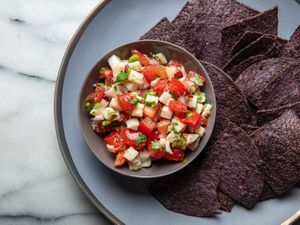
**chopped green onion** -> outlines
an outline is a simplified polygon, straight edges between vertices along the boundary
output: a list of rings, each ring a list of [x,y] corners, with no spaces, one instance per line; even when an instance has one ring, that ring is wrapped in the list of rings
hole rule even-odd
[[[178,133],[175,137],[175,141],[172,142],[172,147],[176,148],[180,148],[186,145],[187,140],[186,139],[183,135],[182,138]]]
[[[140,102],[139,99],[135,98],[131,100],[130,103],[134,105],[136,105]]]
[[[94,108],[94,104],[88,101],[87,103],[86,101],[84,108],[85,106],[85,110],[89,112]]]
[[[102,121],[101,123],[102,127],[104,127],[108,126],[111,122],[109,121]]]
[[[189,118],[193,116],[193,114],[191,113],[185,113],[185,118]]]
[[[206,100],[206,94],[204,92],[200,92],[200,95],[197,96],[197,102],[202,103],[204,103]]]
[[[199,86],[203,86],[203,82],[200,78],[198,74],[195,74],[193,78],[192,79],[195,83],[195,84]]]
[[[140,132],[138,139],[136,141],[137,146],[138,145],[147,141],[147,139],[145,135],[141,133]]]
[[[103,83],[96,83],[97,86],[104,88],[105,86],[105,84]]]
[[[194,86],[190,88],[190,92],[193,93],[197,92],[196,91],[196,88]]]
[[[121,82],[125,81],[128,77],[128,74],[124,72],[120,72],[117,76],[115,83]]]

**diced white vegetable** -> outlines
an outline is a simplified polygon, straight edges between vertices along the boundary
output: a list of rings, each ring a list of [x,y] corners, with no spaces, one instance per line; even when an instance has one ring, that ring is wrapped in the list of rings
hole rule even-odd
[[[138,61],[134,61],[136,62],[132,62],[128,64],[129,67],[134,70],[139,72],[140,71],[142,70],[142,66],[140,62]]]
[[[138,84],[131,82],[127,82],[123,84],[127,89],[129,91],[134,91],[138,90],[139,86]]]
[[[128,76],[128,80],[136,84],[141,85],[143,82],[143,78],[144,78],[143,74],[140,73],[134,70],[131,70]]]
[[[102,110],[99,114],[94,117],[95,122],[96,121],[100,121],[104,120],[104,116],[103,113],[105,109],[102,109]]]
[[[128,92],[127,88],[123,85],[120,84],[116,86],[117,90],[116,93],[119,94],[123,94],[128,93]]]
[[[163,148],[165,146],[166,142],[166,138],[161,138],[159,139],[159,143]]]
[[[145,105],[141,103],[138,103],[132,112],[132,116],[141,117],[143,117],[143,113],[144,107]]]
[[[152,162],[151,158],[149,158],[149,159],[143,162],[142,161],[142,166],[143,168],[148,167],[150,167]]]
[[[198,147],[199,146],[200,138],[199,138],[191,144],[187,146],[187,148],[193,151],[195,151]]]
[[[174,117],[171,122],[171,126],[173,126],[175,131],[178,133],[183,132],[183,131],[186,127],[187,126],[178,119],[179,118]]]
[[[199,134],[191,134],[183,133],[183,135],[186,139],[186,145],[189,145],[196,141],[200,136]]]
[[[183,83],[185,81],[185,77],[184,76],[179,79],[178,80]]]
[[[165,151],[170,154],[173,154],[172,150],[170,146],[170,141],[167,140],[165,146]]]
[[[171,97],[170,93],[165,91],[165,93],[164,91],[160,97],[159,96],[159,101],[166,105],[167,105],[170,100],[173,100],[172,95]]]
[[[200,114],[202,111],[204,107],[204,105],[200,103],[197,103],[196,110],[195,111]]]
[[[173,110],[172,112],[169,107],[165,106],[163,106],[161,113],[161,115],[160,116],[167,119],[171,119],[173,114]]]
[[[141,151],[139,154],[139,157],[142,163],[146,161],[150,158],[150,155],[148,151],[147,150],[143,150],[145,151]]]
[[[202,114],[202,115],[206,117],[209,116],[212,108],[212,105],[210,104],[205,104],[204,107]]]
[[[134,160],[138,155],[139,154],[137,150],[136,151],[133,147],[129,147],[125,152],[124,154],[124,158],[128,161],[129,161],[129,162]]]
[[[174,66],[166,66],[165,68],[169,79],[173,78],[177,71],[177,68]]]
[[[110,102],[109,106],[116,110],[120,110],[120,106],[116,98],[112,98]]]
[[[184,67],[185,66],[181,66],[181,71],[183,75],[183,77],[187,76],[187,74]]]
[[[117,56],[116,55],[112,55],[108,60],[109,66],[110,66],[112,70],[116,70],[116,69],[120,63],[122,63],[121,59]]]
[[[117,91],[116,91],[115,87],[111,87],[107,92],[106,90],[106,94],[112,97],[115,97],[117,95]]]
[[[155,104],[157,104],[159,99],[159,97],[151,95],[147,95],[146,97],[146,101],[145,99],[146,103],[150,103],[155,102]]]
[[[197,104],[197,96],[193,95],[194,96],[190,99],[189,100],[187,103],[190,108],[196,108]]]
[[[103,114],[103,110],[108,104],[109,103],[105,100],[103,99],[99,102],[101,103],[96,103],[93,108],[90,112],[91,115],[95,116]]]
[[[142,168],[142,164],[139,157],[135,157],[137,158],[133,159],[133,161],[129,161],[128,163],[130,171],[131,170],[136,171]]]
[[[160,79],[161,78],[156,78],[155,80],[151,81],[151,87],[154,87]]]
[[[103,113],[105,119],[107,120],[111,120],[113,116],[114,117],[116,115],[116,111],[112,108],[111,107],[107,107],[107,109],[106,107]]]
[[[176,140],[176,135],[174,131],[171,131],[167,137],[166,139],[170,142],[172,143],[173,142]]]
[[[115,153],[115,150],[113,145],[109,145],[107,144],[106,146],[108,151],[114,153]]]
[[[130,119],[126,121],[126,124],[129,129],[136,130],[138,129],[139,123],[138,119],[134,118],[132,119]]]
[[[205,128],[201,126],[195,130],[195,133],[199,134],[200,137],[203,137],[205,133]]]
[[[156,56],[159,60],[161,64],[167,64],[167,60],[164,54],[163,53],[159,53],[157,54],[156,55]]]

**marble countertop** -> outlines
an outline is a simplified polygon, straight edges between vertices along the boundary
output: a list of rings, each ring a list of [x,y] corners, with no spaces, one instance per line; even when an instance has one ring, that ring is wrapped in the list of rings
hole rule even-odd
[[[40,0],[0,0],[1,5],[0,10],[0,94],[1,98],[0,125],[0,143],[1,147],[0,156],[1,160],[0,167],[0,224],[34,225],[39,224],[65,224],[80,225],[109,224],[90,203],[76,184],[66,167],[59,149],[55,133],[53,113],[53,100],[56,78],[59,66],[65,50],[73,34],[86,15],[98,4],[100,0],[54,0],[50,1]]]

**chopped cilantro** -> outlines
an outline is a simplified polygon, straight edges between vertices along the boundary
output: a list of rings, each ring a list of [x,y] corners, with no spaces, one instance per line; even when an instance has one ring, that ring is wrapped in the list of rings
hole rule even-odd
[[[193,93],[197,92],[196,91],[196,88],[194,86],[190,88],[190,92]]]
[[[179,125],[178,124],[178,122],[172,122],[171,126],[172,124],[172,130],[176,131],[175,130],[175,126]]]
[[[130,103],[134,105],[136,105],[140,102],[139,99],[135,98],[131,100]]]
[[[117,76],[116,81],[115,79],[115,83],[121,82],[125,81],[128,77],[128,74],[124,72],[120,72]]]
[[[149,95],[156,96],[156,92],[154,91],[147,91],[147,93],[145,94]]]
[[[185,101],[189,101],[190,100],[189,96],[184,96]]]
[[[193,116],[193,113],[187,112],[189,113],[185,113],[185,118],[189,118]]]
[[[195,83],[195,84],[199,86],[203,86],[203,83],[202,78],[201,80],[198,74],[195,74],[193,78],[192,79]]]
[[[176,148],[180,148],[186,145],[187,140],[186,139],[183,135],[182,138],[178,133],[175,137],[175,141],[172,142],[172,147]]]
[[[176,94],[172,93],[169,94],[171,95],[173,99],[177,100],[178,98],[178,96]]]
[[[155,101],[153,101],[145,103],[152,108],[155,108],[157,104]]]
[[[97,86],[104,88],[105,84],[103,83],[96,83]]]
[[[101,67],[99,71],[101,74],[105,74],[107,72],[105,68],[103,67]]]
[[[145,135],[141,133],[140,132],[138,139],[136,141],[137,146],[138,145],[147,141],[147,139]]]
[[[93,103],[88,101],[87,103],[86,101],[84,108],[85,106],[85,110],[89,112],[94,108],[94,104]]]
[[[158,150],[162,148],[162,147],[158,141],[152,141],[151,144],[151,148],[155,150]]]
[[[138,56],[136,55],[132,55],[128,60],[129,64],[130,63],[137,61],[138,61]]]
[[[116,112],[114,111],[108,111],[107,113],[111,119],[112,120],[116,118],[118,116]]]
[[[110,124],[110,121],[107,121],[105,120],[101,122],[102,127],[105,127]]]
[[[200,95],[197,95],[197,102],[202,103],[204,103],[206,100],[206,94],[204,92],[200,92]]]

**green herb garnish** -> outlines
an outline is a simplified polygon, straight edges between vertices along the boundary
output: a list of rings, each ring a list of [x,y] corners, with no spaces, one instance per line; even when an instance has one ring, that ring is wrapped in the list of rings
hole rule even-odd
[[[157,104],[155,101],[153,101],[145,103],[152,108],[155,108]]]
[[[101,74],[105,74],[106,73],[106,69],[102,67],[101,67],[99,71]]]
[[[105,86],[105,84],[103,83],[96,83],[97,86],[104,88]]]
[[[136,105],[140,102],[139,99],[135,98],[131,100],[130,103],[134,105]]]
[[[137,137],[136,144],[138,145],[147,141],[147,139],[145,135],[141,133],[140,132],[138,139]]]
[[[198,74],[195,74],[193,78],[192,79],[195,83],[195,84],[199,86],[203,86],[203,83],[202,78],[201,80]]]
[[[190,90],[191,93],[195,93],[196,92],[196,88],[195,87],[191,87]]]
[[[139,61],[138,58],[138,56],[136,55],[132,55],[128,60],[129,63],[136,62],[134,61]]]
[[[121,82],[125,81],[128,77],[128,74],[124,72],[120,72],[117,76],[116,81],[115,79],[115,83]]]
[[[193,116],[193,113],[188,112],[186,113],[185,114],[185,118],[189,118]]]
[[[145,94],[149,95],[156,96],[156,92],[154,91],[147,91],[147,93]]]
[[[189,101],[190,100],[189,96],[184,96],[185,101]]]
[[[172,143],[172,147],[176,148],[180,148],[186,145],[187,140],[186,139],[183,135],[182,138],[178,133],[175,137],[175,141],[173,142]]]
[[[88,102],[85,103],[85,107],[84,105],[86,111],[89,112],[94,108],[94,104],[93,103],[88,101]]]
[[[204,103],[206,100],[206,94],[202,92],[200,92],[200,95],[197,95],[197,102],[202,103]]]
[[[105,120],[101,122],[102,127],[105,127],[107,126],[112,122],[108,121]]]
[[[151,148],[155,150],[158,150],[162,148],[161,144],[157,141],[152,141],[151,144]]]

